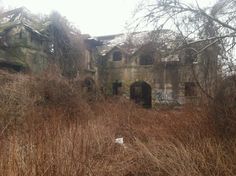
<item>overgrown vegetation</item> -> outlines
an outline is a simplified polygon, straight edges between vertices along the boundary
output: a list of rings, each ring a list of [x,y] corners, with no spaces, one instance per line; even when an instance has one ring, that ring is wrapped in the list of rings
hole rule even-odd
[[[53,58],[56,63],[58,63],[62,71],[63,75],[71,78],[76,76],[80,66],[82,65],[85,47],[84,46],[82,36],[79,30],[72,26],[68,20],[64,17],[62,17],[58,12],[54,12],[44,21],[46,21],[46,25],[45,29],[44,29],[50,40],[50,44],[51,52]]]
[[[219,86],[220,81],[223,77],[226,78],[230,75],[235,74],[235,45],[236,47],[235,38],[236,27],[235,4],[235,0],[221,0],[213,1],[211,6],[204,7],[200,5],[199,1],[190,1],[178,0],[180,1],[172,0],[152,0],[148,2],[144,1],[138,6],[134,23],[137,27],[141,27],[148,25],[154,30],[153,37],[154,41],[158,40],[161,35],[160,31],[164,29],[172,30],[178,34],[178,38],[173,40],[169,39],[168,43],[173,42],[175,43],[175,47],[172,52],[186,49],[192,51],[189,58],[193,59],[192,66],[195,63],[200,63],[199,66],[201,71],[193,73],[196,82],[202,93],[206,95],[209,99],[214,100],[217,87]],[[204,81],[200,81],[203,76]],[[204,75],[200,76],[203,71]]]
[[[79,66],[83,67],[82,58],[84,49],[80,39],[80,33],[71,26],[65,18],[56,13],[52,13],[49,17],[43,19],[47,27],[42,31],[49,36],[49,53],[59,63],[60,69],[53,67],[37,75],[10,74],[4,71],[0,71],[0,175],[65,175],[114,176],[151,176],[155,175],[166,176],[181,175],[191,176],[208,175],[221,176],[225,175],[230,176],[236,175],[236,135],[235,76],[228,77],[235,72],[230,69],[230,74],[224,72],[225,79],[212,85],[216,90],[211,102],[197,107],[188,105],[175,109],[144,109],[121,97],[107,98],[100,96],[92,97],[83,91],[81,81],[75,79]],[[235,43],[235,27],[228,22],[235,20],[233,10],[225,15],[226,11],[231,9],[236,2],[230,0],[218,1],[211,9],[202,9],[198,6],[194,7],[186,5],[179,1],[168,0],[149,6],[151,11],[146,17],[154,22],[163,22],[163,16],[172,21],[184,40],[181,44],[187,48],[191,45],[187,39],[193,32],[207,44],[197,52],[207,51],[210,46],[215,48],[207,54],[211,55],[218,46],[226,46],[224,51],[216,52],[223,58],[228,58],[233,64],[232,53]],[[114,139],[124,137],[124,144],[117,144]],[[215,67],[219,65],[218,61],[213,61]],[[224,15],[230,18],[225,21]],[[66,79],[63,75],[74,79]],[[161,30],[165,24],[160,24]],[[206,67],[206,74],[210,67]],[[222,35],[217,35],[222,31]]]
[[[94,175],[98,176],[111,175],[131,176],[136,175],[140,176],[147,175],[192,175],[236,175],[236,143],[235,138],[221,139],[216,125],[204,107],[196,107],[187,106],[177,110],[146,110],[123,98],[112,98],[95,100],[89,103],[81,97],[79,81],[69,81],[59,75],[56,70],[36,76],[30,76],[18,74],[13,76],[5,72],[1,72],[0,107],[0,114],[1,118],[0,125],[0,175]],[[124,145],[116,144],[114,138],[124,137]]]
[[[26,70],[34,72],[43,70],[43,69],[48,67],[49,63],[58,65],[63,75],[69,78],[75,78],[78,72],[83,66],[85,49],[82,35],[79,30],[74,27],[68,20],[57,12],[53,12],[49,15],[41,16],[33,14],[25,8],[22,7],[0,13],[0,54],[4,62],[11,62],[12,65],[19,65]],[[11,66],[5,65],[3,66],[8,68]],[[27,58],[34,61],[29,62]]]

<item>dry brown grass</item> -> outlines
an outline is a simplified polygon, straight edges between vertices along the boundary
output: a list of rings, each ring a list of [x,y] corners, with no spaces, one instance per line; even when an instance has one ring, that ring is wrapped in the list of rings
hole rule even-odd
[[[171,176],[175,175],[185,176],[212,175],[216,176],[231,175],[236,175],[236,139],[223,140],[217,136],[215,126],[202,108],[184,107],[178,110],[149,110],[141,108],[129,101],[121,98],[105,99],[87,102],[81,98],[79,86],[53,74],[48,73],[39,76],[9,75],[9,79],[1,85],[0,94],[0,166],[0,175],[59,175],[118,176]],[[124,145],[114,144],[115,137],[124,137]]]
[[[214,98],[212,112],[214,119],[217,125],[219,135],[220,135],[224,138],[226,137],[231,138],[235,138],[236,136],[236,75],[232,75],[232,76],[226,78],[225,80],[221,81],[221,83],[216,93],[215,100]]]

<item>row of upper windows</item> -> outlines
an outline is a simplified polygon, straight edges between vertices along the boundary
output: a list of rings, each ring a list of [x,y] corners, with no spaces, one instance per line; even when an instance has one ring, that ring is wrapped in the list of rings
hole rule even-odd
[[[142,65],[152,65],[154,63],[154,59],[152,55],[148,54],[142,54],[139,59],[139,64]],[[193,54],[191,53],[187,50],[185,54],[186,54],[184,59],[184,63],[187,64],[193,63],[194,60],[192,56]],[[112,60],[115,61],[121,61],[122,59],[122,53],[119,51],[115,51],[114,53],[113,51]]]
[[[154,62],[154,60],[152,56],[147,54],[144,54],[140,56],[140,60],[139,61],[140,65],[152,65]],[[122,59],[122,53],[119,51],[115,51],[114,53],[113,51],[112,60],[115,61],[121,61]]]

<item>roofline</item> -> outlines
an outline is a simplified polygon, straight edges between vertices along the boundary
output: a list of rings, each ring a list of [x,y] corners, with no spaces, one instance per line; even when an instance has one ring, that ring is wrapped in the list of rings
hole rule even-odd
[[[20,22],[16,23],[12,22],[12,24],[11,24],[4,29],[3,28],[3,32],[0,33],[1,34],[7,30],[11,29],[17,26],[22,25],[25,27],[27,27],[25,28],[31,31],[31,32],[36,34],[46,39],[48,39],[48,37],[42,34],[41,35],[41,31],[40,33],[39,31],[35,29],[23,22]]]
[[[119,49],[126,54],[129,54],[122,49],[122,48],[117,45],[114,46],[108,50],[105,54],[106,55],[99,54],[104,57],[108,55],[113,49],[118,48]]]
[[[111,34],[107,35],[95,36],[91,36],[94,38],[99,38],[106,37],[110,37],[123,35],[126,33],[119,33],[117,34]]]

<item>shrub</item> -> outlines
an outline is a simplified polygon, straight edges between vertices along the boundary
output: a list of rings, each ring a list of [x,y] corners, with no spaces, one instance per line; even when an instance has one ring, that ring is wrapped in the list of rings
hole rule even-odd
[[[224,137],[235,137],[236,133],[236,76],[231,76],[222,81],[222,82],[216,94],[213,105],[213,116],[215,117],[215,121],[219,130],[220,134]]]
[[[0,117],[1,122],[0,131],[0,175],[59,175],[134,176],[147,176],[158,175],[162,176],[185,175],[216,175],[223,175],[232,176],[236,174],[236,142],[234,138],[223,140],[216,135],[214,126],[206,111],[202,108],[189,106],[176,109],[161,109],[157,110],[151,109],[144,109],[125,99],[117,97],[101,99],[87,103],[81,96],[81,92],[77,81],[67,80],[54,72],[46,72],[36,76],[30,76],[17,74],[12,77],[1,85],[0,94]],[[118,137],[124,137],[124,145],[116,144],[114,139]]]

